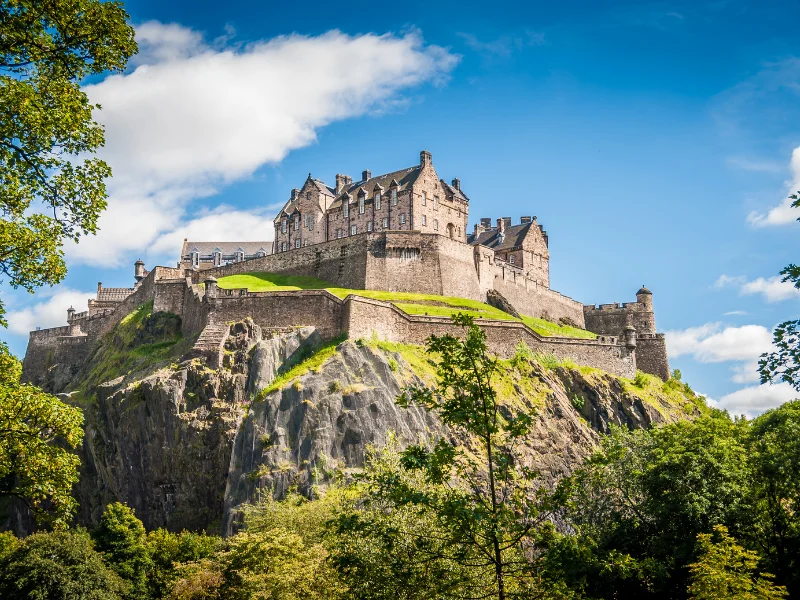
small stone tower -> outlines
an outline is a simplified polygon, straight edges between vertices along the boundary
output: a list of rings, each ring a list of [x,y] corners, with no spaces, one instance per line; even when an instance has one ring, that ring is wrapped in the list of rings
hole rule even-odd
[[[135,272],[134,276],[137,283],[141,282],[145,278],[146,274],[144,266],[144,262],[139,258],[135,263]]]

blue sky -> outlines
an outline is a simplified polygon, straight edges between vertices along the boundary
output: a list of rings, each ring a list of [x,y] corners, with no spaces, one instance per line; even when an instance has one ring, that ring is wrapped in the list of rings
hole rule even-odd
[[[769,345],[771,328],[782,320],[800,317],[800,294],[774,279],[783,265],[800,260],[800,223],[784,201],[789,192],[800,187],[800,38],[790,24],[800,21],[800,5],[792,2],[536,3],[470,2],[334,3],[192,2],[126,2],[143,50],[126,74],[87,85],[90,98],[102,104],[108,140],[104,155],[114,170],[110,207],[101,234],[67,250],[70,273],[62,285],[33,295],[5,292],[12,327],[1,335],[20,356],[24,352],[27,328],[64,324],[67,304],[84,302],[100,280],[106,285],[131,285],[132,263],[141,256],[149,265],[175,263],[183,236],[270,240],[270,221],[275,209],[309,173],[330,183],[336,173],[385,172],[416,164],[420,149],[428,149],[441,178],[459,177],[471,201],[471,224],[481,217],[537,215],[550,235],[552,287],[587,304],[631,300],[642,283],[653,289],[659,330],[668,331],[672,364],[697,389],[733,411],[755,413],[795,395],[785,386],[759,387],[753,363]]]

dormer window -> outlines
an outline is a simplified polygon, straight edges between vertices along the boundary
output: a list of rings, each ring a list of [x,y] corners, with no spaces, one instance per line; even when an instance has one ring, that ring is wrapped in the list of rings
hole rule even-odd
[[[379,191],[376,191],[374,195],[374,201],[376,211],[381,209],[381,195]]]
[[[391,191],[391,203],[393,206],[397,204],[397,191],[394,187]]]
[[[244,253],[243,249],[239,248],[235,253],[235,260],[236,262],[240,262],[244,261],[245,257],[245,253]]]
[[[360,196],[359,199],[359,214],[364,214],[365,212],[365,200],[364,196]]]
[[[266,256],[266,251],[262,248],[256,252],[256,257],[259,258]]]
[[[213,262],[214,266],[220,266],[222,262],[222,254],[221,252],[218,248],[213,251]]]
[[[197,249],[193,249],[191,253],[191,258],[192,268],[195,269],[199,268],[200,262],[200,255],[198,250]]]

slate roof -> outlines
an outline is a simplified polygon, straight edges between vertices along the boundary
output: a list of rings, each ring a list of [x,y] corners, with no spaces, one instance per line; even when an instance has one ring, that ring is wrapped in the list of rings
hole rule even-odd
[[[469,202],[469,198],[459,189],[451,185],[446,183],[444,180],[440,180],[441,184],[454,195],[454,198]]]
[[[215,249],[219,249],[223,256],[233,257],[236,251],[241,248],[244,252],[246,256],[255,256],[260,249],[267,254],[272,254],[272,241],[225,242],[203,241],[185,241],[182,250],[182,258],[190,258],[190,254],[194,249],[198,250],[201,257],[206,256],[211,256]]]
[[[495,250],[509,250],[515,247],[521,246],[533,223],[532,222],[518,225],[506,226],[504,235],[500,235],[497,229],[492,229],[484,231],[477,235],[471,233],[467,238],[467,243],[471,245],[481,245],[489,247]]]
[[[133,288],[99,288],[97,294],[97,300],[102,301],[114,301],[121,302],[133,292]]]
[[[418,165],[416,166],[369,178],[370,179],[354,182],[343,189],[333,202],[330,208],[336,208],[341,206],[342,198],[348,193],[355,199],[360,188],[364,188],[366,195],[372,197],[375,187],[381,186],[384,192],[389,189],[393,181],[396,181],[398,185],[398,192],[406,190],[415,182],[419,175],[421,167]]]

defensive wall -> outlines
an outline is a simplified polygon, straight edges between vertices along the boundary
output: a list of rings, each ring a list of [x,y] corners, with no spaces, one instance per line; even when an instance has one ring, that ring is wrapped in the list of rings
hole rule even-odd
[[[244,289],[219,289],[212,278],[203,288],[182,270],[155,267],[115,309],[92,315],[81,313],[71,315],[69,326],[32,331],[23,365],[23,380],[38,384],[45,383],[50,366],[64,364],[75,372],[91,354],[96,342],[136,308],[152,300],[155,311],[172,311],[182,317],[182,330],[185,337],[202,337],[209,329],[225,330],[226,323],[251,318],[265,330],[284,331],[288,328],[305,325],[315,326],[324,338],[331,339],[344,334],[353,339],[376,337],[390,341],[421,345],[430,334],[459,333],[459,329],[448,318],[422,315],[408,315],[391,304],[354,295],[341,299],[325,290],[311,290],[255,293]],[[599,368],[619,376],[634,377],[639,353],[624,336],[601,336],[595,340],[543,337],[520,322],[479,319],[479,324],[486,330],[488,349],[502,357],[512,357],[519,342],[525,342],[533,351],[552,354],[559,358],[572,360],[578,364]],[[654,336],[652,345],[657,345],[658,338]]]
[[[229,275],[253,272],[268,272],[287,275],[299,275],[316,277],[342,288],[432,294],[486,301],[488,289],[499,291],[521,314],[555,321],[565,320],[578,327],[584,327],[584,310],[582,304],[548,288],[525,276],[522,270],[495,258],[493,250],[480,246],[474,247],[438,234],[411,232],[390,231],[365,234],[334,240],[214,268],[194,273],[195,283],[208,276],[219,278]]]

